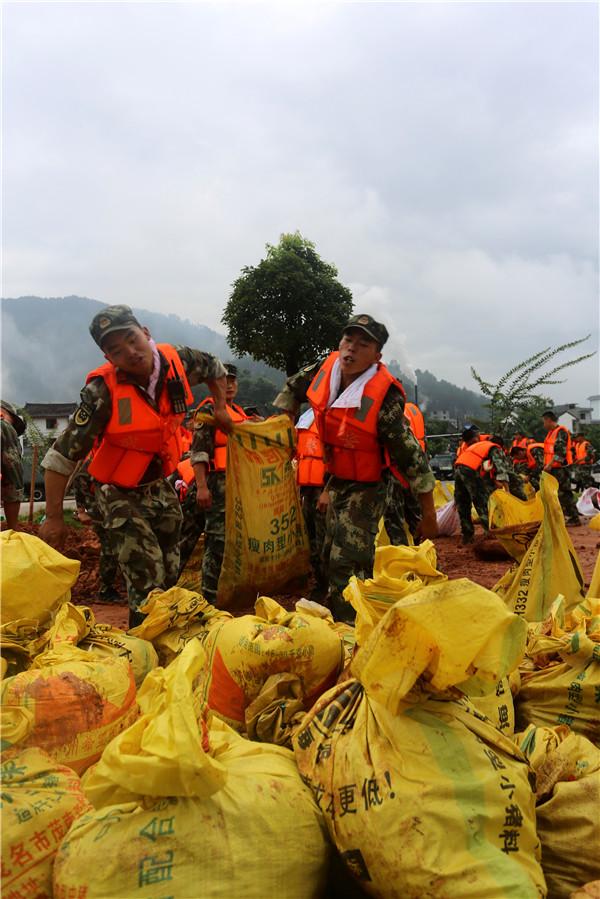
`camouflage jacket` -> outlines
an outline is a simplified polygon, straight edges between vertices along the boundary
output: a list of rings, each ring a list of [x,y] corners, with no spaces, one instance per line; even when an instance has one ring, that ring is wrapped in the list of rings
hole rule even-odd
[[[95,377],[81,390],[80,403],[65,429],[45,455],[42,466],[47,469],[69,476],[74,469],[76,462],[84,458],[91,450],[96,439],[100,438],[111,416],[112,408],[110,393],[103,378]],[[225,375],[225,368],[219,359],[212,354],[182,346],[176,347],[191,386],[199,383],[216,379]],[[156,397],[160,395],[169,366],[161,354],[161,369],[156,389]],[[138,390],[151,405],[156,406],[142,387],[136,385]],[[125,373],[118,373],[117,377],[127,383],[128,379]]]
[[[1,494],[2,502],[20,502],[24,499],[22,454],[20,442],[15,429],[4,417],[0,420],[1,432]]]
[[[405,399],[395,385],[391,385],[384,398],[378,417],[378,436],[381,446],[388,450],[392,464],[407,478],[413,493],[426,493],[434,489],[435,479],[426,456],[412,433],[404,414]],[[274,404],[277,408],[296,414],[301,404],[307,401],[307,392],[311,382],[324,360],[311,364],[286,380],[285,386],[275,399]]]

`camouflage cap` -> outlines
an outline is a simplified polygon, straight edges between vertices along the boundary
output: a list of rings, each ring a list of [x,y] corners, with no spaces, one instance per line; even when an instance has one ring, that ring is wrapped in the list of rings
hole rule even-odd
[[[344,333],[351,328],[356,328],[364,331],[370,337],[377,342],[380,348],[385,344],[389,336],[387,329],[382,323],[375,321],[373,317],[367,314],[360,314],[352,317],[344,327]]]
[[[142,327],[128,305],[113,305],[106,307],[95,315],[89,327],[90,334],[99,347],[102,347],[102,343],[106,336],[111,333],[119,330],[123,330],[133,326]]]
[[[12,418],[12,424],[18,436],[20,436],[26,431],[26,423],[18,414],[14,406],[6,401],[0,399],[0,408],[10,414]]]
[[[238,369],[236,365],[228,362],[223,364],[226,370],[226,376],[231,377],[237,378],[238,374]]]

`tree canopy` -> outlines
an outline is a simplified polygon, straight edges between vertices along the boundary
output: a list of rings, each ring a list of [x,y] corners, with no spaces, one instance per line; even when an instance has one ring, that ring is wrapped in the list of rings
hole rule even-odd
[[[338,345],[342,330],[352,313],[353,305],[351,291],[339,282],[335,266],[322,260],[316,251],[314,244],[296,232],[282,235],[277,246],[266,244],[267,255],[255,266],[246,266],[235,282],[222,319],[227,328],[227,343],[237,355],[247,354],[276,368],[284,369],[289,376]]]

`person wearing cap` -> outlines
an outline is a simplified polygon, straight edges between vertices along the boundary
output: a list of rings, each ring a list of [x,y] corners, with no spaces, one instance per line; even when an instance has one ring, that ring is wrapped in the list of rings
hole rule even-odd
[[[204,532],[205,536],[204,554],[202,561],[202,592],[205,599],[214,605],[217,601],[218,583],[223,560],[225,544],[225,514],[226,498],[227,434],[218,428],[211,427],[206,422],[195,419],[190,458],[196,478],[196,502],[200,517],[205,516]],[[237,367],[231,363],[226,363],[226,409],[232,421],[237,423],[249,420],[250,416],[235,401],[239,388]],[[214,415],[215,401],[210,395],[200,403],[195,414]]]
[[[20,505],[24,498],[22,452],[19,437],[23,435],[26,429],[25,421],[18,415],[13,405],[0,399],[1,453],[1,480],[0,485],[2,506],[8,527],[17,530],[18,524]]]
[[[318,505],[322,512],[326,510],[326,535],[324,551],[328,578],[328,601],[335,618],[352,622],[354,610],[342,595],[351,576],[367,578],[372,576],[375,538],[380,520],[385,510],[387,491],[386,469],[391,466],[406,477],[414,493],[418,496],[422,511],[421,536],[433,536],[438,533],[432,493],[436,482],[426,457],[413,435],[404,416],[405,390],[381,361],[381,351],[388,338],[387,329],[368,314],[353,316],[344,328],[338,350],[290,377],[273,404],[295,417],[302,403],[308,401],[313,409],[318,432],[323,444],[326,469],[326,483]]]
[[[571,467],[573,460],[571,435],[566,427],[558,424],[557,416],[552,409],[546,409],[542,415],[542,421],[546,434],[544,445],[544,464],[543,471],[548,473],[555,477],[558,483],[558,498],[567,523],[576,526],[581,525],[571,485]]]
[[[484,531],[488,532],[488,504],[491,493],[496,489],[509,490],[509,474],[507,466],[507,458],[501,446],[493,438],[489,440],[481,440],[479,430],[476,426],[470,425],[463,430],[461,437],[462,443],[455,464],[455,486],[454,499],[459,517],[463,544],[473,543],[474,531],[471,506],[475,507]]]
[[[138,609],[151,589],[172,587],[178,576],[181,512],[176,493],[166,479],[175,469],[182,455],[181,425],[192,398],[190,385],[207,382],[215,401],[214,415],[219,426],[227,432],[232,424],[225,407],[226,378],[224,366],[215,356],[189,347],[155,344],[147,328],[140,325],[129,306],[120,305],[103,308],[91,321],[90,334],[108,361],[88,374],[78,408],[43,460],[46,488],[46,519],[40,529],[40,537],[60,549],[66,533],[63,517],[64,490],[77,462],[94,450],[88,471],[96,483],[95,496],[104,527],[110,529],[111,538],[127,588],[130,611],[130,628],[144,620]]]

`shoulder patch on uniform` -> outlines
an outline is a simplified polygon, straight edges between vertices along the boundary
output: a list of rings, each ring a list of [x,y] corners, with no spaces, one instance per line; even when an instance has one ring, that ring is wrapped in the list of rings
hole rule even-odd
[[[91,417],[91,409],[86,403],[82,402],[75,412],[74,423],[79,426],[85,426],[89,421]]]

